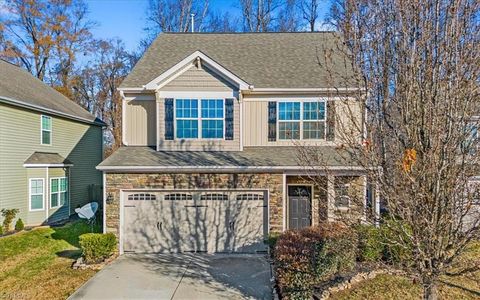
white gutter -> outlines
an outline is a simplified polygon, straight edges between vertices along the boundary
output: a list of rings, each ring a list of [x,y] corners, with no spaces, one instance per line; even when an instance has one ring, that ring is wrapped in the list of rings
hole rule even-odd
[[[341,92],[345,93],[350,92],[362,91],[365,89],[359,88],[355,88],[350,88],[255,88],[248,90],[241,91],[246,94],[260,94],[293,93],[308,93]]]
[[[23,164],[23,167],[30,168],[43,167],[50,167],[54,168],[59,167],[71,167],[74,165],[72,164]]]
[[[213,171],[217,172],[222,171],[263,171],[277,171],[304,170],[318,170],[341,171],[345,170],[352,171],[365,171],[365,167],[355,166],[333,166],[327,167],[323,166],[313,167],[291,166],[97,166],[96,169],[103,171],[127,171],[140,172],[144,171],[149,172],[155,171],[156,172],[162,171],[175,172],[192,172],[205,171],[209,172]]]
[[[93,121],[80,117],[65,113],[33,104],[10,98],[2,96],[0,96],[0,102],[4,102],[5,103],[14,105],[25,108],[32,109],[37,111],[44,112],[74,120],[94,125],[105,127],[107,125],[106,124]]]

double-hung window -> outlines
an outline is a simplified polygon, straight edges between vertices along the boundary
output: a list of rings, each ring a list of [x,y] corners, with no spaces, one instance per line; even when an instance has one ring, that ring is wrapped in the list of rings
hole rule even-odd
[[[199,126],[198,117],[198,99],[176,99],[175,103],[176,107],[175,114],[176,112],[176,134],[177,138],[185,138],[187,139],[198,138],[198,130]]]
[[[176,138],[181,139],[194,139],[198,138],[207,139],[220,139],[224,138],[224,99],[176,99],[175,102]]]
[[[301,102],[279,102],[279,139],[300,139],[301,112]]]
[[[301,140],[314,140],[325,139],[325,132],[326,128],[325,123],[325,101],[306,101],[304,102],[279,102],[278,107],[278,131],[280,140]]]
[[[50,116],[46,116],[42,115],[41,118],[41,144],[46,145],[51,145],[52,135],[52,120]]]
[[[303,139],[325,139],[325,102],[303,102]]]
[[[66,204],[68,200],[68,180],[65,176],[60,178],[51,178],[50,193],[50,208],[54,208],[62,206]]]
[[[42,178],[31,178],[29,181],[29,191],[30,211],[34,211],[43,210],[44,208],[44,179]]]
[[[224,118],[224,106],[223,99],[201,99],[201,113],[202,123],[201,121],[202,132],[201,134],[202,138],[213,139],[219,139],[223,138]]]

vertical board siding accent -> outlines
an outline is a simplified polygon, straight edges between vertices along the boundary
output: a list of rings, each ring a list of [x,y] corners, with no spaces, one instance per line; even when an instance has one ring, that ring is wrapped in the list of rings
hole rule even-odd
[[[174,138],[174,99],[172,98],[168,98],[166,99],[165,100],[165,140],[173,140]]]
[[[233,140],[234,136],[234,99],[230,98],[226,99],[225,100],[225,140]]]
[[[327,125],[326,141],[334,141],[335,139],[335,121],[336,123],[335,116],[336,115],[335,108],[335,101],[327,101]]]
[[[272,101],[268,102],[268,141],[276,141],[276,132],[277,112],[277,103],[275,102]]]
[[[124,125],[125,129],[125,138],[124,142],[128,145],[133,146],[153,146],[156,142],[156,109],[154,100],[131,100],[125,102],[125,116],[126,120]]]

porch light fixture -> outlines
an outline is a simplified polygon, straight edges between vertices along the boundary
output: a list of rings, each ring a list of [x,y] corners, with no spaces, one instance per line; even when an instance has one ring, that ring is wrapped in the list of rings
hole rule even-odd
[[[112,193],[110,193],[112,192],[108,193],[106,201],[107,204],[112,204],[114,200],[114,197]]]

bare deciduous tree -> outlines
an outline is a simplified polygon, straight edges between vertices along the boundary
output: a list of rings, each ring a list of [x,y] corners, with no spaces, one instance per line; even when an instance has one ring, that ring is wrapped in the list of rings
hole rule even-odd
[[[204,31],[209,32],[234,32],[238,31],[239,27],[239,20],[228,12],[220,13],[222,12],[213,12],[209,12],[207,17],[206,24],[203,28]]]
[[[2,56],[21,65],[41,80],[46,80],[45,76],[52,70],[55,77],[49,79],[55,82],[54,86],[60,86],[60,91],[70,96],[68,91],[69,79],[77,54],[86,50],[91,39],[90,29],[94,24],[86,19],[87,8],[83,0],[63,0],[59,1],[45,0],[7,0],[4,5],[9,12],[2,17],[5,42]]]
[[[240,7],[243,15],[244,31],[251,32],[265,32],[272,31],[274,26],[275,16],[274,17],[275,11],[281,6],[281,2],[277,0],[240,0]]]
[[[102,40],[94,42],[97,50],[92,60],[82,69],[78,71],[73,81],[75,83],[73,96],[75,101],[103,120],[108,126],[105,138],[106,149],[107,154],[111,153],[121,145],[121,134],[122,102],[120,94],[117,89],[123,80],[127,75],[137,60],[136,56],[126,51],[124,45],[120,39],[113,40]]]
[[[307,22],[310,31],[313,32],[315,31],[315,27],[319,18],[319,8],[320,0],[300,0],[299,4],[298,4],[301,12],[302,18],[303,20]]]
[[[278,22],[277,20],[278,26],[277,31],[284,32],[295,32],[299,30],[301,25],[301,20],[299,16],[297,4],[297,0],[286,0],[284,4],[279,8],[278,15]]]
[[[330,71],[331,78],[342,78],[349,81],[335,88],[358,88],[362,93],[349,95],[346,100],[354,98],[367,117],[358,119],[353,111],[348,114],[349,126],[345,126],[337,119],[339,136],[335,137],[339,148],[358,164],[362,166],[377,189],[393,222],[384,222],[396,234],[387,242],[411,252],[411,257],[402,266],[417,276],[424,285],[424,299],[436,299],[439,277],[449,273],[453,263],[472,241],[480,237],[480,220],[479,185],[474,179],[480,175],[478,148],[478,135],[480,107],[480,25],[478,21],[480,2],[475,0],[377,1],[342,0],[335,4],[332,11],[333,21],[343,36],[345,43],[339,42],[338,47],[319,52],[319,63]],[[341,72],[332,66],[332,53],[341,52],[351,58],[355,76],[351,76],[347,68]],[[305,165],[321,164],[322,157],[313,152],[301,151]],[[353,124],[357,132],[367,132],[363,140],[347,129]],[[466,266],[465,270],[454,270],[458,273],[479,268],[480,262],[475,266]]]

